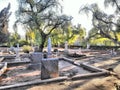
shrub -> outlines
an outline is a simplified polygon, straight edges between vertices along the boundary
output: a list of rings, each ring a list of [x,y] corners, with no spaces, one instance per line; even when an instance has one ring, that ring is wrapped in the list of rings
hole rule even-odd
[[[24,40],[20,40],[19,42],[19,46],[30,45],[30,43],[28,41]]]
[[[22,48],[23,52],[26,53],[30,53],[28,52],[32,51],[32,47],[28,45],[24,45]]]

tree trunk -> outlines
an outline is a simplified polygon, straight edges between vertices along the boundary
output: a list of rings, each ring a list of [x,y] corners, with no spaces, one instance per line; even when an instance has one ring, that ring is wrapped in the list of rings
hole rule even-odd
[[[44,47],[44,46],[43,42],[42,44],[40,44],[39,48],[39,52],[42,52]]]
[[[39,52],[42,52],[43,50],[46,39],[46,36],[44,35],[42,35],[41,40],[42,40],[40,45],[39,48]]]

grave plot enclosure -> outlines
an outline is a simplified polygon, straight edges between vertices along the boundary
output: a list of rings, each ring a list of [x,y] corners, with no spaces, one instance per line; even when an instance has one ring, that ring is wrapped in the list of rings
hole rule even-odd
[[[108,73],[108,72],[100,70],[101,69],[96,69],[93,67],[88,66],[85,64],[82,65],[74,63],[72,60],[64,57],[60,58],[49,58],[45,59],[41,58],[43,60],[40,60],[37,64],[32,62],[35,62],[33,61],[32,60],[30,65],[30,63],[26,63],[17,65],[10,67],[9,66],[6,72],[5,72],[1,78],[0,85],[0,89],[8,89],[10,88],[23,86],[35,84],[40,84],[49,82],[60,81],[71,79],[81,79],[85,77],[93,76],[98,75],[98,76],[101,75]],[[38,63],[40,67],[37,69],[29,68],[30,66],[32,64],[34,64],[32,67],[36,64],[37,66]],[[85,70],[86,65],[88,67]],[[89,69],[88,68],[92,68],[91,70]]]

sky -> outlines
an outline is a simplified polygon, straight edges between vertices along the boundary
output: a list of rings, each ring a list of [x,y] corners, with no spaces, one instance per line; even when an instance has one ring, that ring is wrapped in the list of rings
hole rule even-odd
[[[63,10],[64,13],[68,15],[70,15],[74,17],[72,21],[74,25],[75,24],[76,25],[77,24],[81,24],[83,28],[84,26],[88,32],[92,27],[92,24],[91,19],[92,19],[91,15],[89,16],[87,16],[87,15],[83,13],[79,13],[80,7],[85,6],[83,5],[88,5],[93,3],[97,3],[101,10],[105,10],[104,11],[108,13],[106,14],[112,14],[114,10],[112,8],[114,7],[109,7],[109,9],[105,9],[104,6],[104,0],[63,0],[62,4],[64,9]]]
[[[10,2],[11,5],[10,12],[12,12],[12,13],[9,19],[9,31],[12,32],[13,32],[13,28],[12,28],[15,21],[16,21],[15,12],[17,10],[18,2],[17,4],[16,0],[0,0],[0,12],[3,8],[7,7]],[[24,32],[22,30],[18,30],[20,34]]]
[[[79,13],[80,6],[81,7],[84,5],[88,4],[97,3],[100,7],[101,10],[105,10],[105,12],[108,12],[106,13],[111,14],[112,10],[111,12],[112,8],[110,6],[110,9],[105,9],[104,7],[104,3],[103,5],[104,0],[62,0],[61,4],[63,7],[63,13],[67,15],[69,15],[73,17],[72,22],[74,25],[81,24],[82,27],[86,28],[87,32],[88,31],[92,28],[92,24],[91,20],[92,18],[90,15],[89,17],[85,15],[87,14]],[[14,25],[15,18],[15,14],[14,14],[17,9],[17,5],[18,5],[16,1],[17,0],[0,0],[0,10],[7,6],[10,1],[11,5],[11,10],[10,10],[12,13],[11,17],[10,15],[9,27],[9,31],[13,32],[12,27],[13,23]],[[19,33],[22,35],[24,34],[24,29],[23,31],[21,27],[19,27],[18,32]]]

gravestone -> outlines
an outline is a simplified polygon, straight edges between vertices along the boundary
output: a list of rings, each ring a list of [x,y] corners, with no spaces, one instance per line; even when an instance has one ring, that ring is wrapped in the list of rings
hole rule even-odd
[[[41,62],[41,77],[42,81],[44,79],[54,78],[59,77],[58,66],[58,59],[54,58],[47,58],[49,59],[43,60]]]
[[[15,51],[15,47],[11,46],[8,50],[9,54],[15,54],[16,52]]]
[[[35,46],[34,48],[34,52],[38,52],[39,50],[39,46]]]
[[[47,54],[47,58],[42,59],[41,64],[41,79],[45,79],[54,78],[59,76],[58,69],[58,58],[56,59],[57,58],[52,58],[52,51],[51,53],[52,46],[50,37],[49,36],[48,41],[47,50],[48,48],[47,52],[48,50]]]
[[[17,48],[15,50],[16,55],[15,59],[16,61],[20,61],[21,59],[20,60],[19,49],[19,44],[17,44]]]
[[[80,47],[79,50],[80,51],[78,51],[81,56],[82,52],[81,48]]]
[[[88,42],[87,45],[86,49],[90,49],[90,44]]]
[[[30,53],[31,63],[29,66],[30,69],[39,69],[40,71],[41,65],[41,61],[43,58],[43,53],[41,52],[35,52],[31,54]]]
[[[46,57],[51,57],[52,54],[51,49],[52,49],[51,38],[49,36],[48,41],[47,49],[48,51],[48,56]]]
[[[67,54],[68,50],[68,42],[66,40],[65,45],[64,53],[65,51]]]
[[[111,49],[113,50],[110,50],[110,55],[112,56],[116,56],[117,55],[117,51],[116,53],[115,49]]]

